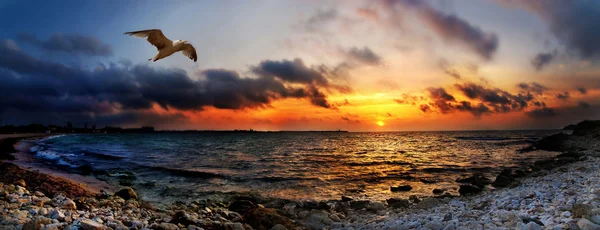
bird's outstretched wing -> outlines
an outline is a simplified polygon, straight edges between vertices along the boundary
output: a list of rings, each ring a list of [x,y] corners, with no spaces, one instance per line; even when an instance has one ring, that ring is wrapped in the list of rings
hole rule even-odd
[[[144,30],[140,31],[126,32],[125,34],[141,38],[146,38],[147,36],[147,41],[153,45],[159,50],[165,47],[172,45],[172,41],[167,38],[162,32],[161,30],[157,29],[153,29],[149,30]]]
[[[190,44],[183,44],[180,48],[179,50],[182,51],[183,55],[187,56],[189,58],[195,62],[197,61],[197,56],[195,48]]]

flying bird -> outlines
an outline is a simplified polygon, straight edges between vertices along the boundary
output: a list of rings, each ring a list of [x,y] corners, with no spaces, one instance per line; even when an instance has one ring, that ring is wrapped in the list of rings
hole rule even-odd
[[[147,38],[147,41],[153,45],[157,48],[158,52],[153,58],[148,59],[148,61],[153,61],[155,62],[159,60],[167,57],[175,53],[180,51],[186,56],[195,62],[197,61],[197,56],[195,48],[189,43],[185,40],[179,40],[171,41],[163,34],[161,30],[157,29],[152,29],[148,30],[143,30],[139,31],[127,32],[124,34],[142,38]]]

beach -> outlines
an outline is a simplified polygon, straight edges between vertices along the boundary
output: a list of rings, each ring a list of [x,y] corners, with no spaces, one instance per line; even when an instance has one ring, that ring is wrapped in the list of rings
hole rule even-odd
[[[460,180],[459,196],[442,192],[438,195],[391,198],[384,200],[371,200],[344,196],[334,200],[293,201],[249,195],[237,195],[226,201],[199,200],[188,202],[179,202],[165,206],[143,201],[133,189],[122,186],[108,189],[101,184],[86,183],[91,177],[61,174],[51,171],[37,171],[27,168],[27,158],[17,156],[13,163],[2,162],[0,184],[0,229],[596,229],[600,228],[600,175],[599,170],[600,142],[598,138],[600,127],[595,123],[581,123],[571,135],[557,134],[543,139],[531,145],[533,150],[557,151],[553,158],[535,161],[529,171],[503,170],[493,178],[475,173],[471,176]]]

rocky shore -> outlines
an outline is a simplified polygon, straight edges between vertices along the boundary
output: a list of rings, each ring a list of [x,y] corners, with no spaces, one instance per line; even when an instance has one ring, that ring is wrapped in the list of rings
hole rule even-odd
[[[457,178],[459,197],[452,196],[441,189],[432,191],[433,197],[420,197],[412,196],[408,199],[394,198],[383,201],[355,200],[347,197],[329,201],[306,201],[300,202],[241,195],[226,201],[199,200],[189,203],[176,203],[162,209],[140,199],[132,188],[124,188],[115,193],[93,193],[74,183],[7,163],[0,164],[0,229],[241,229],[497,229],[600,229],[600,124],[596,122],[584,122],[577,125],[572,135],[559,134],[543,139],[523,151],[544,150],[561,152],[556,157],[536,162],[525,170],[504,170],[494,178],[487,178],[479,173],[465,178]],[[410,188],[400,186],[392,189],[401,192]]]

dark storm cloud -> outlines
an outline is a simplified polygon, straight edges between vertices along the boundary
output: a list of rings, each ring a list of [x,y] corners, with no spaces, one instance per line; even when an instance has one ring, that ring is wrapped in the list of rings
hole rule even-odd
[[[556,98],[560,100],[568,100],[570,96],[569,92],[565,92],[563,93],[559,93],[555,95]]]
[[[269,60],[260,62],[257,66],[252,66],[252,72],[260,76],[265,77],[275,77],[287,82],[296,83],[314,84],[324,86],[328,86],[328,81],[322,73],[314,69],[310,68],[305,65],[301,59],[295,59],[292,61],[287,60],[277,61],[273,61]]]
[[[306,99],[316,106],[332,109],[337,109],[327,101],[327,95],[322,91],[348,91],[350,87],[331,84],[317,71],[303,65],[301,60],[297,58],[294,62],[282,61],[265,61],[261,63],[263,74],[255,78],[243,77],[234,71],[219,69],[211,69],[201,72],[199,79],[192,78],[184,70],[156,68],[145,65],[135,65],[131,66],[112,64],[105,66],[101,65],[93,70],[80,69],[37,59],[17,49],[8,42],[0,42],[0,81],[0,110],[15,109],[27,113],[54,113],[81,119],[88,117],[104,117],[127,112],[151,109],[153,104],[157,104],[165,109],[192,110],[201,110],[207,106],[232,110],[267,107],[274,101],[286,98]]]
[[[371,50],[371,49],[367,47],[363,47],[362,49],[357,47],[352,47],[352,48],[348,50],[347,55],[350,59],[367,65],[374,65],[372,66],[380,65],[382,61],[382,58]]]
[[[110,46],[93,37],[71,34],[72,35],[56,34],[52,36],[46,41],[38,39],[35,35],[26,33],[18,34],[18,39],[21,41],[26,42],[43,50],[50,52],[61,52],[73,54],[82,54],[92,56],[102,56],[107,57],[112,55],[112,50]]]
[[[538,83],[534,82],[530,83],[519,83],[517,86],[522,90],[528,92],[532,92],[538,95],[542,95],[547,88],[544,86]]]
[[[532,118],[539,119],[553,117],[558,115],[555,110],[556,109],[545,107],[541,108],[538,108],[525,112],[526,115]]]
[[[498,89],[487,88],[473,83],[464,83],[455,85],[463,94],[471,99],[476,99],[493,108],[494,112],[501,113],[516,111],[520,111],[526,108],[528,104],[528,102],[532,100],[533,96],[529,94],[512,94],[508,92]]]
[[[579,87],[578,86],[577,91],[583,95],[587,94],[587,89],[583,87]]]
[[[531,63],[535,68],[538,71],[542,70],[546,65],[550,64],[550,63],[553,59],[555,55],[554,53],[538,53],[531,61]]]
[[[447,41],[457,41],[468,47],[486,60],[491,60],[497,49],[499,44],[498,36],[494,33],[489,33],[485,32],[480,28],[453,14],[447,14],[434,8],[425,1],[407,0],[383,0],[384,6],[396,13],[394,10],[395,7],[400,6],[416,10],[421,19],[430,27],[430,29]]]
[[[421,105],[420,108],[422,112],[427,112],[432,111],[431,108],[436,108],[440,113],[445,114],[455,112],[457,111],[468,112],[472,114],[476,117],[478,117],[484,114],[492,112],[487,106],[481,103],[474,105],[470,102],[466,101],[461,101],[459,102],[443,88],[428,88],[429,96],[432,101],[427,105]]]
[[[600,39],[600,1],[586,0],[577,1],[559,0],[546,0],[542,1],[536,0],[497,0],[507,5],[523,8],[536,14],[549,25],[551,33],[568,48],[576,53],[583,58],[597,58],[600,53],[600,45],[598,42]]]

